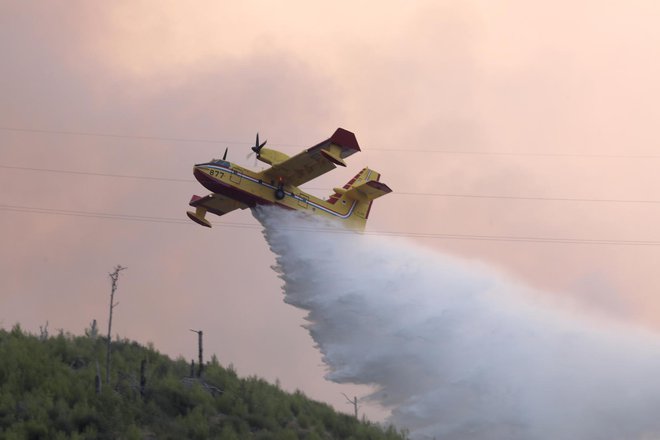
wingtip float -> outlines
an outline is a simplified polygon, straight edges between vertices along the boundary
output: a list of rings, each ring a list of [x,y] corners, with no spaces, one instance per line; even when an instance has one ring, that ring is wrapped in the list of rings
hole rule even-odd
[[[346,166],[344,159],[361,150],[353,132],[338,128],[330,138],[292,157],[273,149],[264,148],[266,141],[259,143],[258,133],[252,150],[260,161],[270,165],[268,169],[256,172],[226,161],[226,151],[222,159],[194,165],[194,177],[212,194],[202,197],[194,195],[189,203],[196,210],[186,212],[189,218],[202,226],[211,227],[211,223],[206,218],[206,212],[221,216],[237,209],[251,208],[260,205],[274,205],[343,221],[349,229],[364,230],[374,199],[391,192],[388,186],[380,182],[380,174],[368,168],[362,170],[341,188],[334,188],[334,193],[324,200],[303,192],[299,186],[339,166]]]

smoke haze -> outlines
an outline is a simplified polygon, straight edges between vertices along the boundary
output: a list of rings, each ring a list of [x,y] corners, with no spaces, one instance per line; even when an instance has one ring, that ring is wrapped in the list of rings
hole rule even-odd
[[[274,268],[283,281],[284,301],[308,312],[306,326],[328,365],[327,379],[340,383],[368,384],[376,390],[367,397],[392,410],[388,421],[411,430],[412,438],[473,439],[634,439],[660,434],[660,422],[656,409],[660,401],[660,341],[652,333],[587,316],[574,305],[557,303],[473,261],[461,260],[386,237],[348,233],[300,215],[275,209],[259,209],[254,213],[264,226],[264,234],[277,259]]]
[[[189,328],[203,328],[209,353],[216,352],[222,364],[233,363],[240,374],[259,376],[351,412],[340,392],[360,396],[367,387],[324,381],[320,356],[299,324],[304,311],[284,304],[275,293],[282,283],[269,268],[274,258],[255,229],[260,227],[245,210],[219,218],[211,231],[191,223],[185,215],[192,194],[206,194],[190,173],[192,165],[221,155],[229,146],[229,160],[252,170],[255,163],[245,158],[257,132],[272,146],[292,155],[325,139],[339,126],[355,132],[362,150],[344,167],[309,182],[311,194],[326,195],[366,165],[375,168],[396,192],[378,201],[368,227],[374,230],[472,235],[660,241],[660,138],[660,57],[655,56],[660,40],[660,2],[434,0],[369,2],[254,2],[196,1],[35,2],[0,0],[0,127],[0,172],[1,204],[29,207],[21,210],[0,209],[0,327],[9,328],[16,323],[36,333],[44,323],[78,334],[95,318],[104,326],[109,292],[108,273],[118,263],[129,268],[122,276],[114,327],[121,336],[153,344],[169,356],[196,357],[198,347]],[[590,309],[660,330],[659,245],[597,246],[416,238],[443,253],[484,262],[541,291],[588,303]],[[368,340],[371,309],[349,331]],[[154,221],[85,216],[84,212],[151,217]],[[124,138],[64,134],[60,132],[128,135]],[[373,304],[393,293],[379,286]],[[116,178],[111,175],[161,177],[167,180]],[[343,267],[332,267],[326,272],[349,277]],[[408,302],[413,296],[409,284],[399,299]],[[373,408],[365,403],[361,411],[374,420]],[[215,139],[215,144],[174,140]],[[489,328],[480,321],[473,331]],[[182,225],[157,219],[180,219]],[[364,236],[365,242],[386,240]]]

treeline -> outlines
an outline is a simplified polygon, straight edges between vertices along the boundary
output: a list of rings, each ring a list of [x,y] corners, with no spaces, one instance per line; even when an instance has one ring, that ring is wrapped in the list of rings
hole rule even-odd
[[[0,330],[0,439],[227,439],[402,439],[406,436],[391,427],[385,428],[336,412],[329,406],[309,399],[299,392],[289,394],[257,377],[239,378],[233,369],[221,367],[215,357],[206,365],[202,378],[190,377],[190,365],[183,359],[172,360],[153,349],[127,340],[112,341],[112,367],[110,384],[99,383],[97,362],[103,365],[106,339],[89,333],[85,336],[74,336],[62,333],[51,338],[44,333],[39,337],[26,333],[17,325],[10,331]]]

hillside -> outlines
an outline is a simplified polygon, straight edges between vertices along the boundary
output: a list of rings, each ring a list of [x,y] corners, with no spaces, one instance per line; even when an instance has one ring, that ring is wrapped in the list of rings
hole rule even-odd
[[[190,365],[183,359],[172,360],[153,349],[127,340],[113,341],[110,385],[105,384],[105,361],[106,339],[92,335],[78,336],[62,334],[53,337],[29,335],[16,325],[11,331],[0,330],[0,439],[208,439],[404,439],[404,435],[392,428],[384,429],[372,423],[360,422],[349,416],[335,412],[330,406],[309,399],[299,392],[290,394],[256,377],[239,378],[233,369],[221,367],[215,357],[206,366],[201,379],[190,378]],[[96,388],[97,360],[103,383],[99,393]],[[141,384],[141,365],[144,359],[144,379]]]

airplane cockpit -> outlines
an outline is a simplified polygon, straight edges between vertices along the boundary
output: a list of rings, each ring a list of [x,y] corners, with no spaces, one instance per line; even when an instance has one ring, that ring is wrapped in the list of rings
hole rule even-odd
[[[221,159],[214,159],[216,158],[204,163],[195,164],[195,166],[199,166],[218,165],[227,168],[231,168],[231,164],[225,160]]]
[[[211,164],[217,164],[223,166],[228,167],[231,165],[226,160],[220,159],[215,159],[215,158],[210,161]]]

